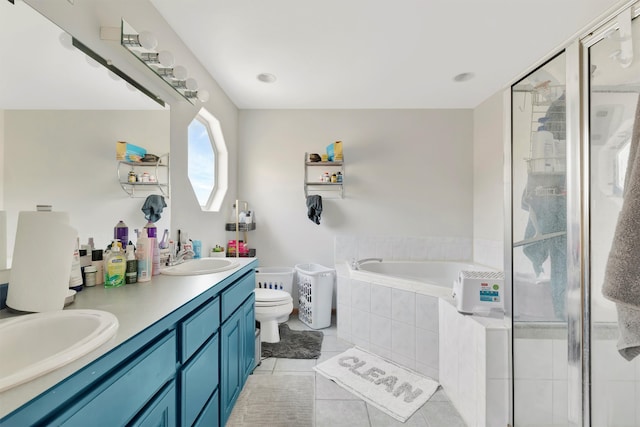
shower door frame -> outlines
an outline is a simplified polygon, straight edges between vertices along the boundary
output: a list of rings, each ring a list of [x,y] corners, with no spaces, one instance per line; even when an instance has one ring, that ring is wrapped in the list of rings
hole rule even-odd
[[[567,319],[568,370],[567,375],[567,417],[570,426],[591,427],[591,313],[590,300],[591,296],[590,269],[590,161],[590,76],[589,49],[617,27],[616,16],[631,7],[633,20],[640,16],[640,2],[632,0],[612,9],[578,35],[543,58],[512,81],[504,95],[503,102],[505,114],[504,182],[505,206],[505,247],[504,260],[507,297],[505,312],[511,319],[512,328],[509,343],[511,378],[509,402],[509,419],[512,426],[514,419],[514,388],[515,376],[513,336],[513,235],[512,220],[513,210],[512,185],[512,86],[563,51],[566,56],[566,115],[567,147],[566,175],[567,197]]]

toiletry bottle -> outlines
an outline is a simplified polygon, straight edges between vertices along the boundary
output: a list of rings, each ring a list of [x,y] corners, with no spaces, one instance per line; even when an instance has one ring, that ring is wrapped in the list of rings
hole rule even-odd
[[[97,268],[96,277],[96,285],[102,285],[104,282],[104,267],[103,254],[103,250],[99,249],[94,249],[92,252],[92,265]]]
[[[114,240],[112,244],[111,250],[107,258],[106,277],[104,287],[106,288],[119,287],[125,284],[126,263],[126,259],[122,252],[118,241]]]
[[[144,231],[139,232],[137,243],[136,257],[138,261],[138,282],[146,282],[151,280],[152,258],[152,249],[150,244],[150,240]]]
[[[96,286],[97,278],[97,269],[94,265],[90,265],[86,267],[85,267],[84,271],[85,275],[85,279],[84,283],[85,287],[92,287]]]
[[[138,262],[135,256],[134,249],[134,245],[127,245],[126,256],[127,260],[126,263],[125,284],[131,284],[137,282],[137,278],[138,272],[137,273],[138,266]]]
[[[71,266],[72,264],[71,271],[69,281],[69,288],[78,291],[82,289],[83,284],[81,266],[80,262],[79,247],[79,240],[77,239],[75,248],[72,257]]]
[[[159,244],[160,249],[167,249],[168,247],[169,231],[168,229],[164,229],[164,232],[163,237],[160,243]]]
[[[150,241],[150,244],[152,252],[152,275],[158,275],[160,272],[160,250],[157,238],[157,229],[154,223],[149,221],[144,228]]]
[[[128,228],[126,224],[121,220],[120,220],[114,228],[114,239],[116,239],[120,241],[125,248],[129,241],[128,234]]]

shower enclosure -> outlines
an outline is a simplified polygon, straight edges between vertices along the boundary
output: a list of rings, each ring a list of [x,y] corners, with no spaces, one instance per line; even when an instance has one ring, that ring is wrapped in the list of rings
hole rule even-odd
[[[507,239],[511,249],[506,257],[506,276],[511,279],[512,300],[508,313],[512,317],[513,422],[516,427],[554,426],[640,427],[640,357],[627,362],[617,351],[618,325],[615,304],[601,296],[605,269],[620,209],[640,89],[640,54],[634,57],[634,49],[640,51],[640,24],[638,3],[628,3],[541,64],[511,86],[511,132],[509,176],[510,185]]]

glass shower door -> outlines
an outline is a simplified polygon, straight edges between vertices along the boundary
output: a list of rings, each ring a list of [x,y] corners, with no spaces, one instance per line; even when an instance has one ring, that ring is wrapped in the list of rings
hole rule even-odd
[[[515,427],[568,425],[567,408],[567,313],[566,302],[567,268],[566,111],[566,55],[561,53],[512,86],[512,187],[512,216],[513,350],[514,395],[513,412]]]
[[[624,55],[624,42],[629,41],[623,34],[625,22],[623,15],[614,22],[613,30],[603,36],[588,48],[590,109],[589,158],[589,172],[590,199],[589,204],[590,264],[589,268],[591,305],[591,425],[595,427],[640,427],[640,357],[628,361],[619,354],[617,348],[619,332],[616,305],[603,297],[602,290],[606,267],[627,183],[625,177],[630,166],[630,148],[637,142],[632,138],[634,126],[638,126],[638,95],[640,91],[640,58],[636,52],[636,57],[630,59]],[[632,37],[628,35],[634,44],[640,45],[640,21],[636,19],[631,22]],[[632,17],[630,8],[626,17],[628,23]],[[636,258],[640,260],[640,254],[628,254]],[[623,30],[614,28],[621,25]]]

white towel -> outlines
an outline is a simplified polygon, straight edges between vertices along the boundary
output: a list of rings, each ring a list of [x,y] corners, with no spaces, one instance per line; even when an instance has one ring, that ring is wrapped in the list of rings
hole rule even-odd
[[[640,156],[637,151],[640,139],[640,98],[639,98],[632,135],[629,158],[625,180],[623,205],[619,215],[606,268],[602,292],[604,296],[617,303],[618,319],[620,334],[618,345],[618,350],[628,361],[640,354]]]

